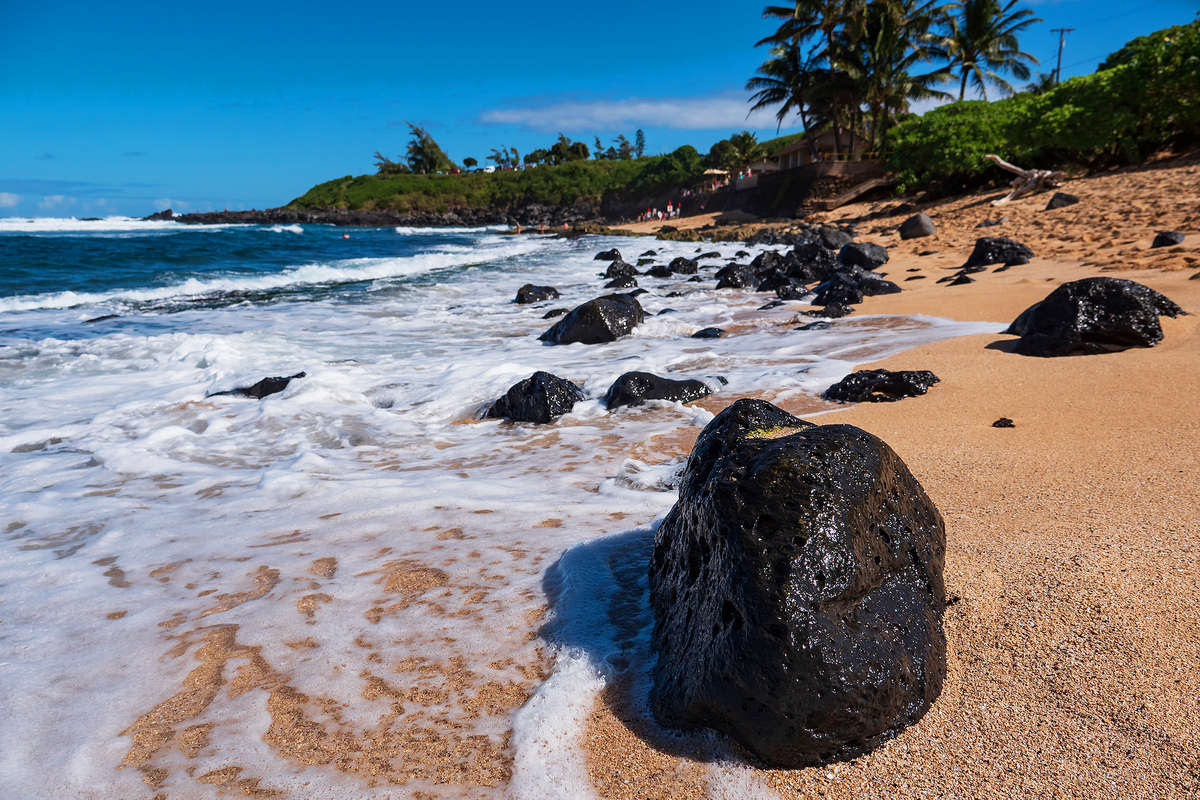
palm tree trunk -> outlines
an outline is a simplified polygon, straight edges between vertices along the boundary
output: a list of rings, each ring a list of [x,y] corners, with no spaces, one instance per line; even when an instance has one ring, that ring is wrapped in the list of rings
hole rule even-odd
[[[961,78],[960,87],[960,92],[959,101],[963,100],[965,96],[965,91],[968,75],[968,68],[964,65]]]

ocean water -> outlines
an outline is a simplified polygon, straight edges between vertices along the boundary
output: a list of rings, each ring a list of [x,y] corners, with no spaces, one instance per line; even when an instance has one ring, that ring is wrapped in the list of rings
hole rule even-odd
[[[547,346],[537,341],[548,308],[567,308],[603,293],[595,252],[616,246],[631,263],[646,248],[665,258],[696,254],[697,245],[622,238],[510,237],[495,229],[340,229],[327,226],[183,226],[176,223],[0,219],[0,717],[0,796],[21,798],[206,797],[261,793],[290,797],[593,797],[581,744],[585,722],[604,686],[625,675],[637,705],[651,663],[645,569],[655,526],[674,501],[674,480],[696,431],[734,398],[754,394],[803,412],[828,410],[816,395],[858,363],[941,338],[999,328],[930,318],[852,317],[821,331],[794,331],[795,304],[759,312],[766,295],[712,289],[711,274],[743,245],[704,245],[723,257],[703,262],[702,283],[642,278],[647,322],[611,345]],[[515,382],[541,368],[576,381],[590,398],[547,427],[478,419],[479,412]],[[617,375],[633,369],[705,380],[717,393],[694,405],[660,403],[609,412],[599,400]],[[713,797],[763,796],[750,772],[725,762],[715,743],[708,790]],[[307,375],[263,401],[207,394],[301,370]],[[559,287],[561,300],[520,307],[511,298],[526,281]],[[694,340],[690,333],[713,324],[732,331],[726,339]]]

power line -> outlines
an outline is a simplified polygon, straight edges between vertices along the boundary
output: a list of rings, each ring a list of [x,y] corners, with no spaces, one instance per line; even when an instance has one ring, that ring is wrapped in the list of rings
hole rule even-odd
[[[1056,32],[1059,34],[1059,40],[1057,58],[1057,64],[1055,72],[1055,86],[1060,82],[1061,74],[1061,60],[1065,34],[1074,31],[1074,28],[1060,28],[1056,29],[1051,29],[1052,34]]]

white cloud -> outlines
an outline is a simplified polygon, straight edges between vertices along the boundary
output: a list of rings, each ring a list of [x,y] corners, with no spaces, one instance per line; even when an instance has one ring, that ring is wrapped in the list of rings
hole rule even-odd
[[[38,208],[45,210],[49,210],[71,205],[76,202],[74,197],[70,197],[60,194],[43,196],[38,202]]]
[[[0,208],[8,208],[16,206],[21,200],[21,196],[16,194],[5,192],[0,192]]]
[[[180,211],[188,208],[188,203],[175,199],[164,197],[155,199],[153,206],[158,210],[171,209],[175,211]]]
[[[745,97],[726,95],[696,98],[633,98],[615,101],[563,102],[537,107],[488,110],[481,115],[481,122],[519,125],[541,131],[584,129],[606,131],[623,130],[637,126],[652,126],[686,130],[773,129],[777,123],[773,110],[762,110],[747,115],[749,105]],[[799,122],[797,117],[786,121],[786,127],[797,127]]]

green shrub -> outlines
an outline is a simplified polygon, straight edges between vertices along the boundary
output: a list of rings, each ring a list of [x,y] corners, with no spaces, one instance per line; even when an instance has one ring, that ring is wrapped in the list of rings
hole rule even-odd
[[[1073,78],[1040,95],[1024,94],[996,102],[968,101],[944,106],[900,123],[890,133],[889,167],[897,174],[900,192],[923,188],[939,193],[980,185],[1004,175],[981,157],[993,152],[1017,164],[1042,168],[1097,167],[1138,162],[1152,151],[1178,140],[1194,140],[1200,133],[1200,21],[1137,38],[1106,60],[1095,74]]]

